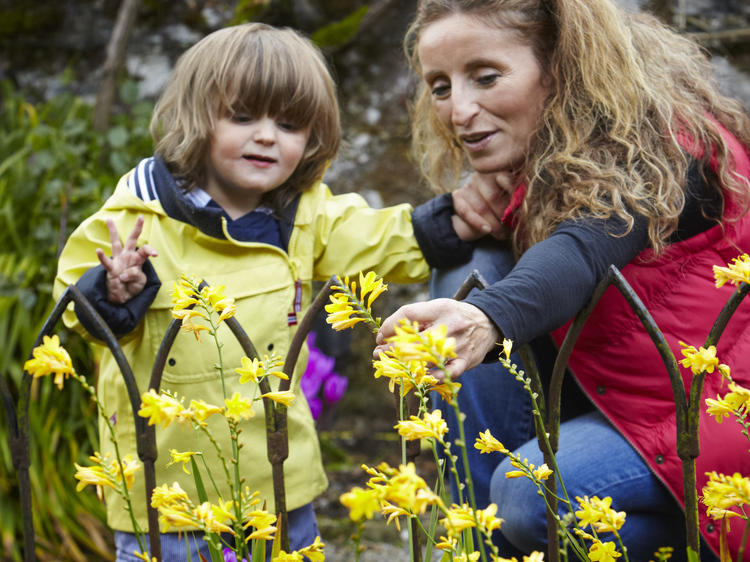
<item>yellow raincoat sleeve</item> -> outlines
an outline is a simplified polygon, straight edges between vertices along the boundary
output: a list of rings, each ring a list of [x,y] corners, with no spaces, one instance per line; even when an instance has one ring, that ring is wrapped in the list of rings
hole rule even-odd
[[[327,279],[332,275],[354,275],[360,272],[372,270],[389,281],[400,283],[421,282],[429,279],[430,269],[425,260],[415,237],[411,220],[412,206],[404,204],[378,209],[372,209],[360,195],[352,193],[334,196],[322,185],[324,195],[318,214],[314,217],[315,241],[314,261],[315,277],[319,279]]]

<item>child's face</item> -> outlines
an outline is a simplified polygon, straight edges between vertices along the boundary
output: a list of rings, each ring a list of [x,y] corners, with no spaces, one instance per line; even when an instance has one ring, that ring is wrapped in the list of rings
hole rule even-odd
[[[233,218],[237,218],[256,208],[260,203],[263,194],[269,192],[283,184],[292,174],[303,156],[309,136],[309,129],[300,129],[289,125],[284,120],[265,116],[255,119],[239,114],[218,119],[211,137],[209,154],[206,165],[206,184],[203,189]]]

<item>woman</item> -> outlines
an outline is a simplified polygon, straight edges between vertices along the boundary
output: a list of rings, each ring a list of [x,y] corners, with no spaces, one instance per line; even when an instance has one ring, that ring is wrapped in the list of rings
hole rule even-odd
[[[589,298],[611,263],[620,269],[654,316],[676,356],[680,356],[679,340],[700,346],[732,288],[714,289],[711,267],[750,249],[750,220],[748,216],[750,123],[738,103],[722,96],[710,80],[710,64],[697,46],[647,16],[627,14],[609,0],[422,0],[405,44],[422,82],[414,117],[415,148],[426,177],[434,186],[455,186],[464,171],[474,171],[471,181],[453,194],[456,231],[499,235],[508,227],[518,260],[505,277],[461,302],[442,299],[404,306],[383,323],[378,342],[382,344],[403,316],[423,325],[447,324],[458,354],[448,370],[453,377],[481,363],[505,336],[519,346],[547,333],[560,345],[568,322]],[[621,533],[631,560],[648,560],[659,546],[673,545],[676,559],[684,554],[684,527],[680,511],[682,479],[675,443],[675,410],[670,383],[658,353],[621,296],[611,289],[598,305],[578,341],[569,367],[597,410],[561,424],[559,462],[570,496],[612,496],[613,507],[629,514]],[[529,482],[505,479],[502,463],[491,482],[491,500],[499,504],[503,537],[522,550],[545,548],[544,507]],[[734,426],[701,419],[701,454],[697,460],[698,489],[705,485],[705,471],[750,473],[747,443]],[[750,304],[739,307],[717,350],[722,361],[732,365],[734,379],[747,386],[748,370],[740,359],[750,351],[750,337],[742,332],[750,321]],[[712,549],[718,550],[719,532],[701,509],[701,533]],[[720,376],[707,378],[703,395],[714,397],[721,388]],[[537,465],[542,458],[532,441],[518,451]],[[733,553],[739,548],[742,528],[734,525],[729,540]],[[484,401],[464,410],[470,417],[492,405]],[[505,427],[489,427],[503,442]],[[444,196],[433,204],[450,205]]]

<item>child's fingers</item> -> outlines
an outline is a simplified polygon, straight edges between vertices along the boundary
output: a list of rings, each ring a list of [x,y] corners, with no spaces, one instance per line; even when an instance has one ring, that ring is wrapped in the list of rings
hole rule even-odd
[[[157,251],[149,245],[145,245],[139,248],[138,248],[137,252],[143,261],[145,261],[151,257],[157,257],[158,255]]]
[[[111,272],[113,268],[113,263],[112,259],[107,256],[102,249],[98,248],[96,250],[96,254],[99,260],[99,261],[106,271]]]
[[[144,220],[143,215],[138,215],[135,225],[133,229],[127,238],[125,242],[125,251],[135,251],[137,247],[137,241],[142,231]]]
[[[111,219],[107,219],[106,223],[109,232],[110,242],[112,250],[112,256],[116,257],[121,253],[122,249],[122,245],[120,241],[118,232],[116,227],[114,223]]]
[[[137,282],[141,280],[145,280],[145,275],[142,270],[140,265],[135,265],[137,266],[132,266],[125,269],[118,275],[118,280],[123,283],[133,283]]]

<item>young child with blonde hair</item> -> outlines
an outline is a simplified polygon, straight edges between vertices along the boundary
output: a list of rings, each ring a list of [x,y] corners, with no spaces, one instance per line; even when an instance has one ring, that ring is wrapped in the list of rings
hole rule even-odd
[[[151,125],[156,155],[143,160],[120,180],[111,198],[73,232],[61,256],[54,294],[59,295],[72,282],[85,293],[119,339],[142,392],[146,389],[154,358],[171,319],[171,286],[186,272],[215,285],[226,285],[226,295],[236,298],[236,316],[262,355],[271,352],[284,356],[311,297],[311,281],[373,269],[393,282],[423,282],[431,273],[418,244],[409,205],[374,210],[357,194],[333,195],[320,179],[339,146],[341,132],[334,84],[321,53],[306,39],[290,29],[277,29],[261,24],[247,24],[215,31],[182,54],[155,109]],[[312,416],[298,384],[307,358],[303,351],[294,378],[295,399],[288,410],[289,456],[284,465],[291,549],[311,544],[318,533],[311,501],[328,486]],[[220,404],[224,401],[213,346],[178,336],[167,361],[161,387],[182,397]],[[267,460],[263,408],[258,402],[255,416],[241,424],[241,474],[250,490],[258,490],[269,511],[274,509],[270,464]],[[136,435],[127,393],[112,355],[103,352],[97,392],[108,416],[116,416],[116,431],[121,453],[136,452]],[[193,477],[163,459],[169,449],[213,451],[200,436],[175,424],[155,430],[160,457],[156,467],[158,484],[177,482],[193,497],[197,497]],[[137,546],[123,501],[116,493],[106,493],[108,523],[115,531],[118,561],[132,560]],[[450,227],[451,208],[437,211],[446,236],[422,242],[440,246],[448,263],[467,257],[468,247]],[[219,331],[227,389],[229,396],[240,386],[234,369],[240,366],[242,351],[224,326]],[[164,560],[186,559],[184,539],[174,533],[161,535]],[[142,479],[131,491],[140,527],[147,528]],[[196,561],[196,547],[209,559],[203,540],[186,539]],[[112,452],[110,440],[101,432],[101,453]],[[80,323],[72,310],[65,313],[68,326]],[[208,467],[218,471],[218,460],[207,454]],[[218,479],[219,495],[231,497]],[[129,233],[123,244],[118,233]],[[96,337],[94,326],[83,326]]]

